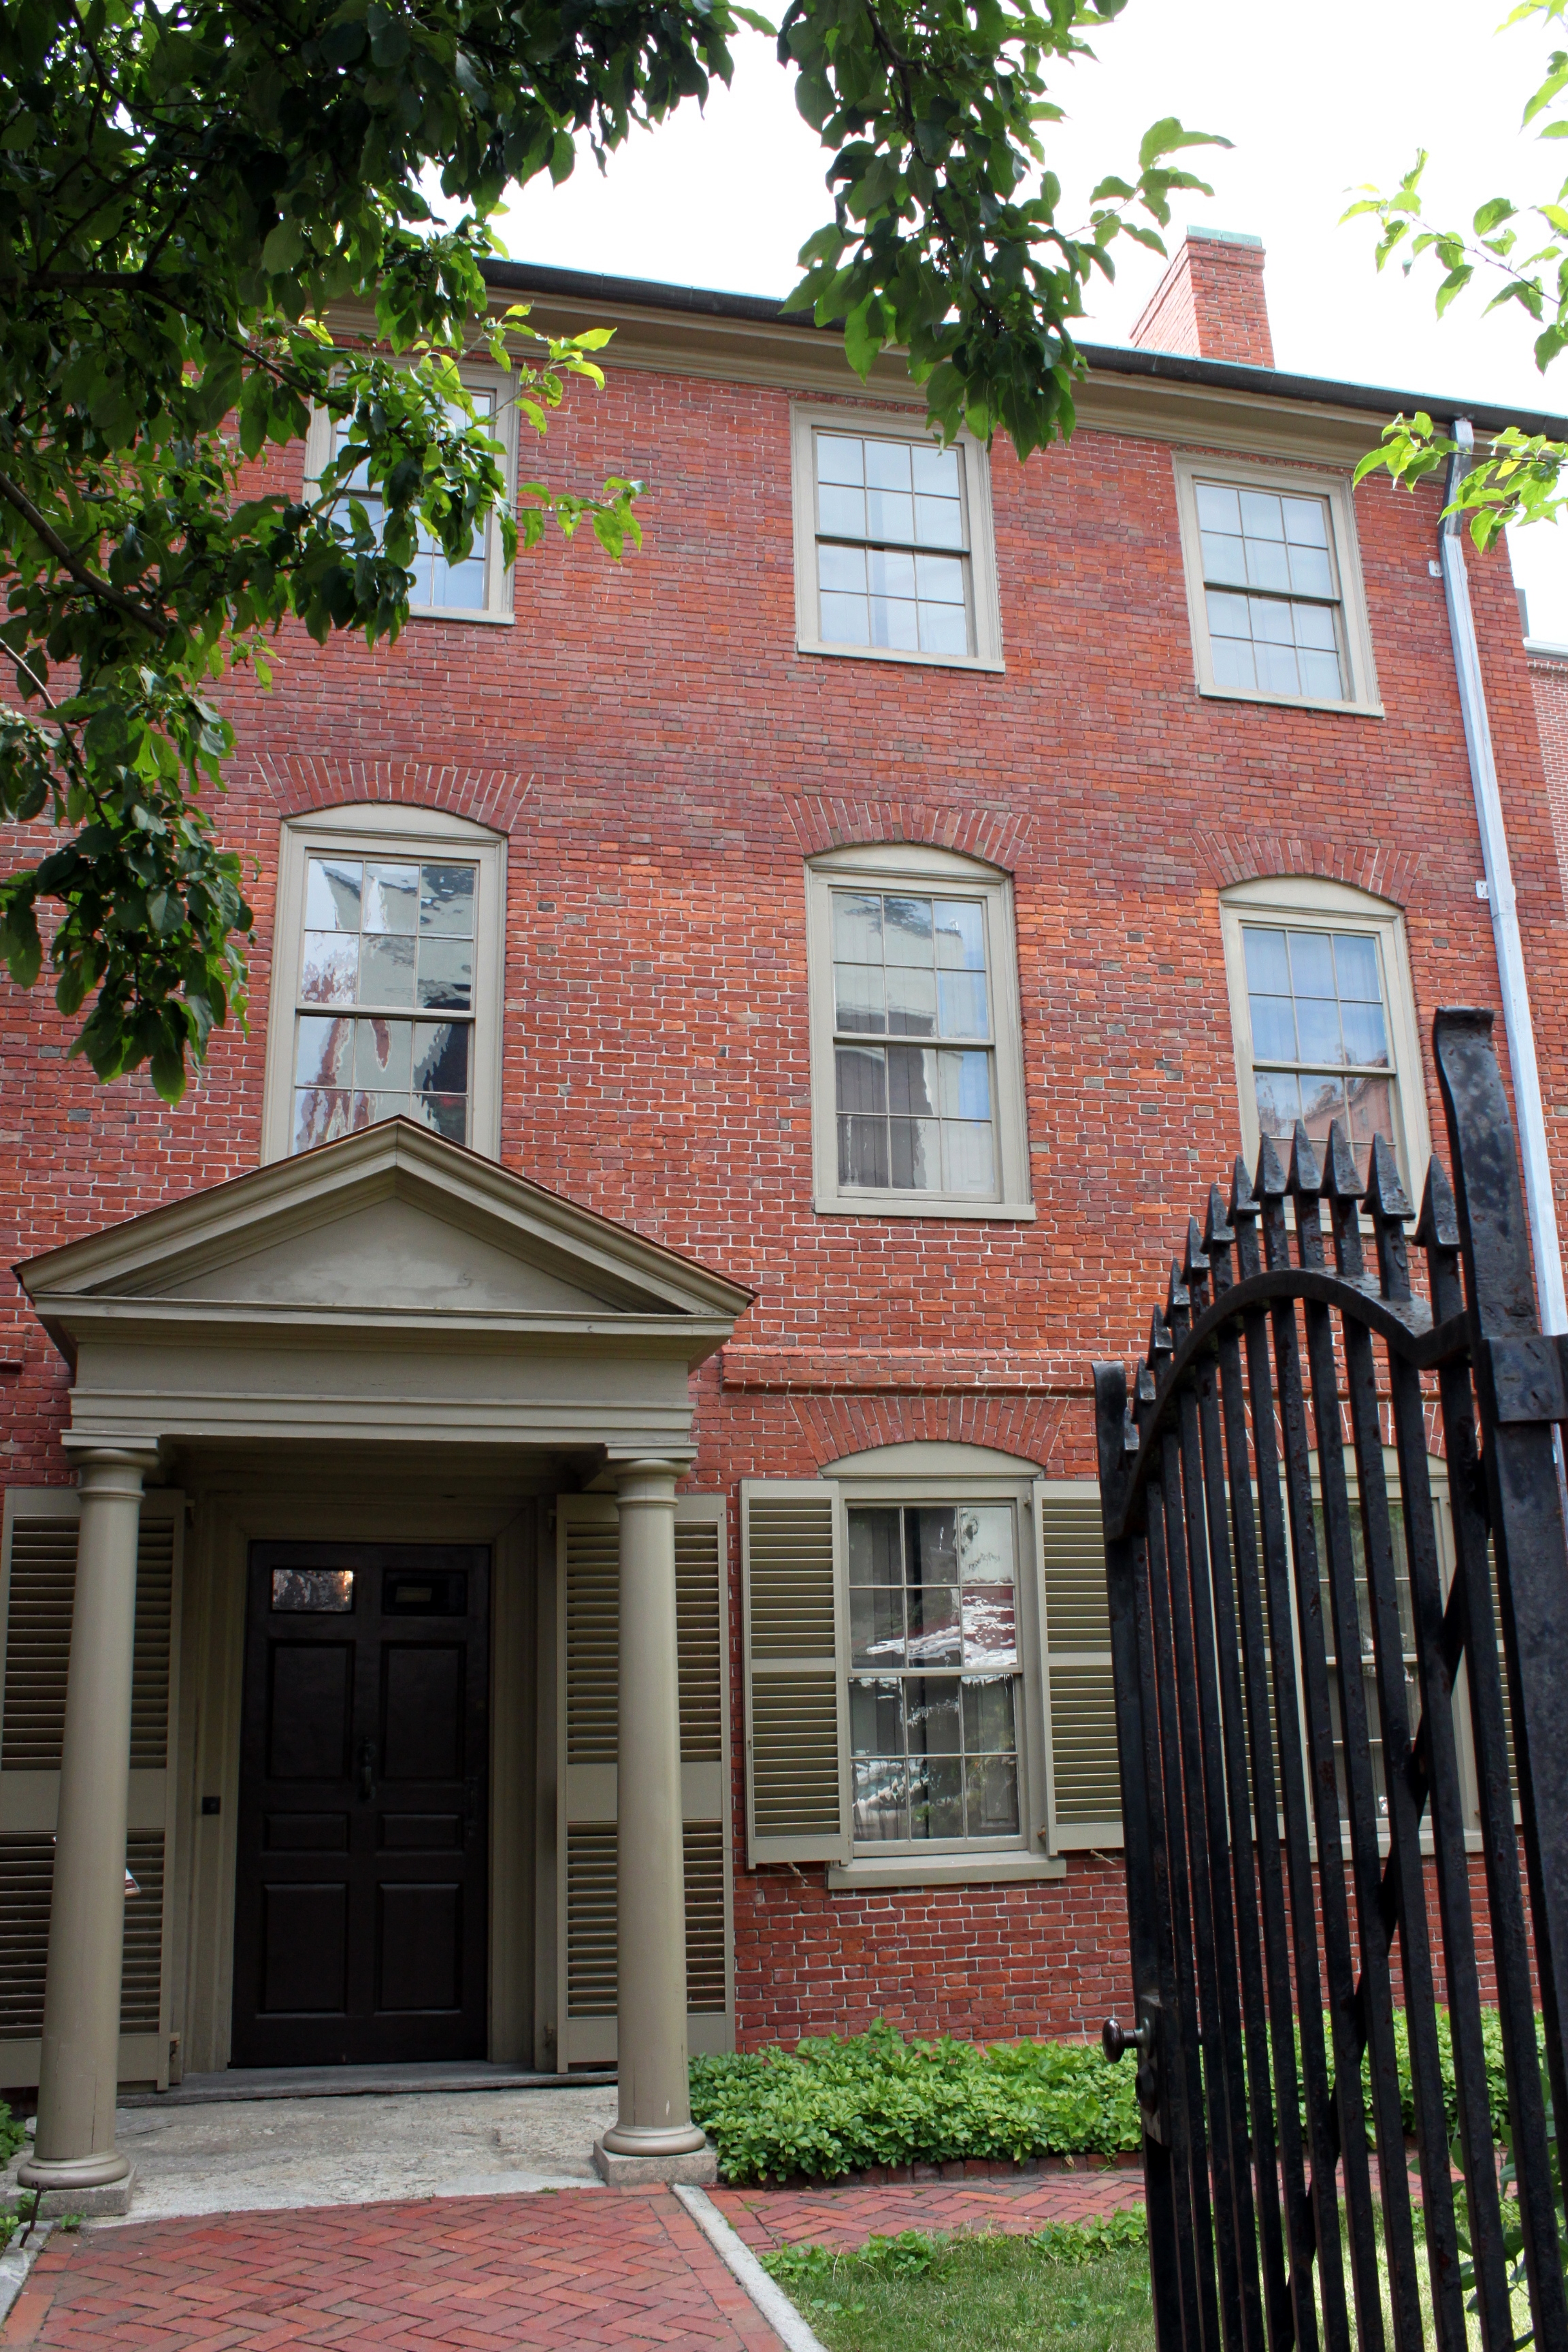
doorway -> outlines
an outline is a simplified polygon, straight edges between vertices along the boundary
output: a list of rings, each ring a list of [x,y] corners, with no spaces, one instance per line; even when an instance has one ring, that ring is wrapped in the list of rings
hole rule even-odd
[[[487,2048],[489,1548],[483,1546],[258,1541],[249,1546],[241,1737],[232,2065],[267,2067],[482,2059]]]

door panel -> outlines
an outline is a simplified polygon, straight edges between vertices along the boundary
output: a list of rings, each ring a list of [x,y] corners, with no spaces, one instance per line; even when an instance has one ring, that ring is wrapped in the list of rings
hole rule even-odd
[[[489,1553],[483,1547],[261,1543],[251,1546],[243,1715],[232,2064],[275,2065],[479,2058],[486,2049]]]

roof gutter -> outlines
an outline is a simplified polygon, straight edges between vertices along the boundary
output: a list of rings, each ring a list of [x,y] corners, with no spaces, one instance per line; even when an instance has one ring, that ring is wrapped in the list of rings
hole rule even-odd
[[[1542,1328],[1549,1334],[1568,1331],[1568,1310],[1521,937],[1464,551],[1461,515],[1448,513],[1439,527],[1440,560],[1480,838],[1511,1070]],[[1474,436],[1471,420],[1457,416],[1452,426],[1457,448],[1449,467],[1447,504],[1451,505],[1473,456]]]

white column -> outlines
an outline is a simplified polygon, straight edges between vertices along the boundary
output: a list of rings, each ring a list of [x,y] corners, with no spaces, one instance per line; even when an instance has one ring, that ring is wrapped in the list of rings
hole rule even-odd
[[[661,2167],[703,2155],[707,2142],[690,2117],[688,2069],[684,1879],[679,1708],[674,1521],[678,1466],[664,1461],[637,1461],[619,1468],[618,2013],[618,2119],[599,2145],[611,2159],[643,2158]],[[618,2178],[629,2177],[624,2162],[600,2168]]]
[[[26,2187],[74,2192],[124,2180],[132,2167],[114,2144],[119,2044],[137,1549],[143,1475],[156,1455],[105,1448],[79,1455],[80,1521],[66,1703],[47,1958],[37,2126],[34,2152],[17,2176]]]

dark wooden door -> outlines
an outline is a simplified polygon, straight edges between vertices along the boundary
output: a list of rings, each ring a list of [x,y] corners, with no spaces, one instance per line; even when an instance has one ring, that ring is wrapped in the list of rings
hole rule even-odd
[[[486,2049],[489,1549],[476,1546],[256,1542],[250,1549],[243,1708],[232,2064],[293,2065],[483,2058]]]

